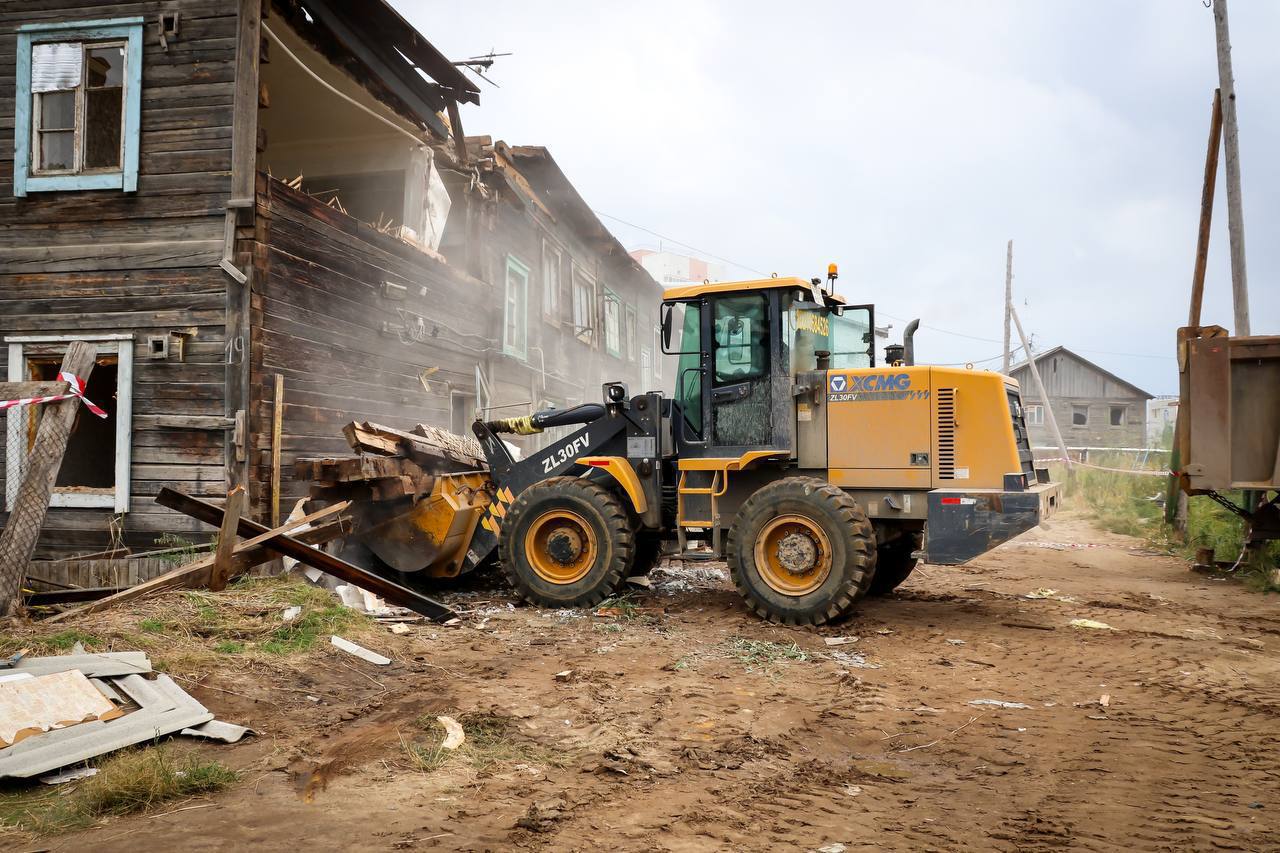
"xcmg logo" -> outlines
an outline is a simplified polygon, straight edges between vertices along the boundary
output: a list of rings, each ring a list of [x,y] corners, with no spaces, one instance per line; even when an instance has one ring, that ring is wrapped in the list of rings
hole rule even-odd
[[[875,392],[888,391],[905,391],[911,387],[911,376],[905,372],[897,374],[877,374],[848,376],[838,374],[830,377],[830,390],[837,393],[848,391],[871,391]]]
[[[856,375],[834,374],[829,377],[829,401],[836,402],[875,400],[927,399],[929,395],[928,390],[911,390],[911,376],[907,373],[895,374],[862,374]]]

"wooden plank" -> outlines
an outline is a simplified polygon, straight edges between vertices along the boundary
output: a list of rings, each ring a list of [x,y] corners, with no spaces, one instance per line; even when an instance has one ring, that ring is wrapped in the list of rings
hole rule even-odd
[[[0,535],[0,616],[8,615],[20,606],[20,589],[22,577],[34,553],[49,506],[50,498],[75,418],[81,404],[80,400],[73,398],[48,404],[42,414],[34,444],[28,455],[27,474],[20,486],[11,512]],[[88,381],[94,366],[96,346],[82,341],[72,341],[68,346],[60,369]]]
[[[444,621],[457,616],[450,608],[415,591],[321,551],[308,547],[289,535],[277,535],[269,541],[271,549],[379,595],[390,602],[402,605],[437,621]],[[222,510],[207,502],[198,500],[170,490],[164,490],[157,498],[158,503],[209,524],[220,524]],[[267,527],[242,517],[239,526],[241,536],[254,536],[269,532]]]
[[[238,0],[237,39],[234,100],[232,155],[232,197],[237,199],[252,198],[254,194],[257,148],[259,69],[260,49],[262,37],[260,30],[261,0]]]
[[[237,486],[228,493],[216,551],[211,566],[209,588],[213,591],[220,591],[225,588],[232,571],[232,558],[236,545],[237,538],[236,533],[239,520],[245,509],[246,495],[244,486]]]
[[[273,526],[279,523],[281,497],[280,491],[281,485],[281,440],[284,409],[284,377],[277,373],[274,378],[275,391],[273,402],[272,439],[271,448],[271,480],[272,510],[271,515]]]
[[[207,578],[216,557],[208,556],[177,568],[160,576],[80,608],[51,617],[45,622],[58,622],[74,616],[92,613],[122,602],[135,599],[148,594],[201,583]],[[344,502],[289,522],[273,530],[263,528],[263,532],[236,545],[232,554],[244,558],[252,552],[260,563],[268,556],[268,548],[279,540],[288,539],[306,550],[311,550],[301,538],[286,537],[284,533],[346,509],[350,502]],[[237,529],[241,535],[245,535],[245,524],[262,527],[241,517]],[[249,566],[244,561],[239,564],[246,570]],[[208,505],[220,514],[221,510]]]
[[[160,430],[167,429],[200,430],[222,431],[234,429],[235,419],[222,416],[165,415],[141,415],[134,418],[134,431]]]
[[[32,398],[58,395],[66,392],[69,386],[66,382],[0,382],[0,402],[24,398]]]

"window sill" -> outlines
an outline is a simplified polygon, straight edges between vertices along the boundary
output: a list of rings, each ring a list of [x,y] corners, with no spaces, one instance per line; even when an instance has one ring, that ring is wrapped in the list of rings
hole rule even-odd
[[[41,192],[110,189],[122,190],[124,186],[124,176],[122,172],[69,175],[36,175],[26,178],[25,192]]]
[[[55,490],[50,498],[50,507],[61,508],[116,508],[116,498],[115,489],[77,489],[73,490]]]

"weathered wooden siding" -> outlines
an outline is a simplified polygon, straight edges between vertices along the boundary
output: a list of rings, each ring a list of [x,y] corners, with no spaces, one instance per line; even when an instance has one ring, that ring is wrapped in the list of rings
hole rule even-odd
[[[222,253],[223,215],[230,188],[232,104],[237,20],[235,4],[221,0],[178,0],[108,4],[66,0],[21,0],[0,5],[0,195],[0,331],[5,335],[134,334],[132,493],[122,532],[125,544],[146,551],[165,531],[201,539],[209,528],[155,506],[151,499],[163,484],[206,496],[224,493],[222,432],[147,428],[148,417],[159,415],[222,415],[226,275],[214,266]],[[12,196],[16,27],[27,22],[87,20],[135,15],[145,17],[139,179],[136,194],[116,190],[32,193],[22,200]],[[40,544],[42,556],[89,552],[109,544],[110,509],[51,509]],[[192,330],[183,360],[153,361],[146,354],[147,335]],[[155,26],[161,11],[180,13],[179,35],[163,50]],[[0,371],[8,353],[0,346]]]
[[[1139,393],[1131,386],[1117,381],[1101,372],[1094,366],[1074,357],[1069,353],[1059,352],[1040,359],[1037,363],[1046,390],[1052,399],[1064,398],[1110,400],[1146,400],[1146,396]],[[1013,371],[1014,378],[1018,379],[1026,395],[1028,391],[1034,393],[1035,387],[1028,367]]]
[[[450,425],[450,390],[475,393],[475,366],[491,357],[495,326],[493,289],[412,247],[279,182],[259,174],[254,232],[242,236],[253,243],[252,340],[251,495],[256,512],[266,513],[270,502],[271,431],[275,374],[284,375],[282,458],[282,516],[310,485],[292,479],[292,462],[297,456],[351,453],[340,431],[349,420],[372,420],[406,428],[419,422],[446,427]],[[423,341],[401,334],[406,323],[413,324],[423,318]],[[405,287],[402,300],[383,295],[387,282]],[[423,371],[434,368],[426,390],[420,378]]]
[[[496,299],[498,360],[501,366],[495,373],[495,395],[505,402],[549,399],[561,407],[600,400],[602,382],[625,381],[633,394],[656,389],[651,376],[641,374],[639,346],[652,348],[662,290],[646,272],[636,270],[629,256],[602,257],[599,251],[588,246],[566,222],[553,218],[534,204],[516,206],[499,199],[496,214],[481,235]],[[527,327],[529,348],[524,359],[502,354],[501,325],[502,300],[505,296],[506,257],[514,257],[529,268]],[[590,274],[596,283],[592,341],[584,342],[575,335],[572,320],[572,269],[574,265]],[[542,310],[545,289],[549,286],[543,275],[542,254],[544,241],[551,241],[562,253],[557,310],[550,318]],[[621,299],[619,335],[623,346],[620,356],[610,353],[605,344],[604,295],[607,288]],[[626,305],[637,311],[636,351],[629,359],[625,350]]]

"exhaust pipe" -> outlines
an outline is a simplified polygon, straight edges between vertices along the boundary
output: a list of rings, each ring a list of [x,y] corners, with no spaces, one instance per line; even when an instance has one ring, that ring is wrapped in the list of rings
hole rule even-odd
[[[905,328],[903,337],[904,357],[904,366],[912,366],[915,364],[914,349],[914,335],[921,321],[918,318],[911,321]]]

